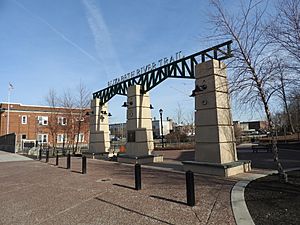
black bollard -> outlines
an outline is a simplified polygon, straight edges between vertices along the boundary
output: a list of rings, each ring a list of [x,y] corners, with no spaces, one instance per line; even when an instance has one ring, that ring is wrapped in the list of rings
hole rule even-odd
[[[86,174],[86,170],[87,164],[86,156],[82,156],[82,174]]]
[[[187,205],[190,206],[195,206],[195,198],[194,181],[194,175],[192,171],[187,171],[186,174],[186,183],[187,199]]]
[[[67,169],[70,169],[71,167],[71,157],[70,153],[68,153],[67,158]]]
[[[141,165],[137,163],[136,165],[135,163],[135,189],[137,190],[141,190]]]
[[[39,152],[39,159],[41,162],[42,156],[42,149],[40,147]]]
[[[56,151],[56,166],[58,166],[59,160],[58,151]]]
[[[50,162],[49,161],[49,150],[46,150],[46,163]]]

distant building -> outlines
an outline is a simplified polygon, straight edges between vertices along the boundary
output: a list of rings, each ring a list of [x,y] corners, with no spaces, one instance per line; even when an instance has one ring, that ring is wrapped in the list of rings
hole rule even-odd
[[[268,126],[268,122],[266,121],[252,121],[248,122],[249,129],[254,129],[255,131],[259,131],[266,130]]]
[[[114,124],[110,124],[109,126],[110,134],[112,139],[119,139],[126,138],[127,136],[126,123],[116,123]],[[157,138],[161,136],[161,125],[160,120],[153,120],[152,123],[153,134],[154,138]],[[166,135],[170,133],[173,129],[173,124],[172,120],[163,120],[163,134]]]
[[[127,136],[126,127],[126,123],[117,123],[113,124],[109,124],[110,136],[111,134],[112,139],[119,139],[126,138]]]
[[[162,122],[163,128],[163,132],[162,134],[161,125],[161,121],[156,119],[152,121],[152,126],[154,138],[158,138],[159,137],[163,134],[164,136],[168,134],[172,131],[173,131],[174,127],[173,125],[174,125],[173,121],[169,119],[170,120],[163,120]]]
[[[268,125],[267,121],[254,121],[244,122],[234,121],[234,126],[239,127],[244,135],[254,134],[258,134],[263,132],[267,130]]]
[[[174,126],[174,132],[176,132],[184,134],[188,136],[194,136],[195,134],[195,128],[194,124],[181,124],[183,123],[179,124],[175,123]]]
[[[247,122],[240,122],[239,125],[242,131],[248,131],[249,129],[249,123]]]
[[[23,145],[28,141],[37,142],[45,146],[53,146],[54,142],[58,147],[63,145],[68,146],[75,144],[78,140],[78,145],[87,145],[89,142],[89,121],[87,113],[89,109],[84,110],[59,107],[54,108],[47,106],[38,106],[24,105],[16,103],[9,103],[9,133],[16,133],[16,143],[17,149],[22,149]],[[0,136],[7,134],[8,108],[8,103],[0,103]],[[80,125],[80,132],[78,132],[79,123]]]

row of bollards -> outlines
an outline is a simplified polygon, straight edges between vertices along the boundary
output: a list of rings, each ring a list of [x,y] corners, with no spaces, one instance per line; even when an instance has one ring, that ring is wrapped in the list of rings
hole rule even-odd
[[[192,171],[187,171],[186,174],[186,189],[187,205],[190,206],[195,206],[195,196],[194,179],[194,175]],[[142,186],[141,181],[141,165],[137,163],[135,165],[135,190],[141,190]],[[86,156],[82,156],[82,174],[86,174],[87,170],[87,163]],[[66,168],[71,170],[71,156],[69,152],[66,159],[67,160],[67,164]],[[59,165],[59,161],[58,150],[56,153],[56,161],[55,165],[57,166]],[[48,164],[49,160],[49,151],[46,151],[46,161]],[[40,149],[39,152],[39,160],[43,159],[42,158],[42,149]]]
[[[86,174],[87,170],[86,172],[87,168],[87,161],[86,156],[82,156],[82,174]]]
[[[186,189],[187,201],[187,205],[190,206],[195,206],[195,197],[194,180],[194,175],[192,171],[187,171],[186,174]]]
[[[71,157],[70,153],[68,153],[67,158],[67,169],[70,169],[71,167]]]
[[[139,164],[135,164],[135,190],[141,190],[141,165]]]
[[[195,197],[194,178],[194,173],[191,171],[187,171],[186,174],[186,187],[187,205],[190,206],[195,206]],[[141,165],[137,163],[136,165],[135,163],[135,190],[141,190]]]
[[[42,156],[42,149],[40,147],[39,152],[39,159],[41,162]]]
[[[86,174],[87,170],[87,161],[86,156],[82,156],[82,172],[80,173],[85,174]],[[70,153],[68,153],[67,157],[66,161],[67,159],[67,164],[66,168],[69,169],[71,169],[71,157]],[[59,159],[58,150],[56,153],[56,160],[55,165],[58,166],[59,164]],[[46,158],[45,160],[47,164],[49,161],[49,152],[47,149],[46,154]],[[43,160],[42,159],[42,149],[39,149],[39,161]]]

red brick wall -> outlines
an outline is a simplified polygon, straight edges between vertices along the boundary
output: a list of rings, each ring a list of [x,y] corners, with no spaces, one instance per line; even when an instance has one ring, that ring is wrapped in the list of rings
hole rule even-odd
[[[74,121],[79,116],[80,110],[74,108],[71,113],[67,108],[56,108],[36,106],[29,106],[18,104],[10,104],[10,112],[9,133],[16,133],[17,141],[21,141],[21,135],[26,135],[26,140],[37,140],[37,133],[44,134],[48,134],[48,141],[51,146],[53,142],[51,131],[51,126],[54,127],[56,126],[56,135],[61,134],[67,131],[70,132],[70,131],[74,132],[75,126],[71,126],[72,122],[69,121]],[[5,135],[7,128],[7,103],[0,103],[0,108],[2,108],[0,121],[0,135]],[[81,133],[84,133],[84,142],[86,145],[89,141],[89,119],[85,112],[90,111],[86,109],[83,113],[84,117],[84,121],[82,122],[82,126]],[[48,116],[48,125],[38,125],[38,116]],[[58,125],[58,117],[66,117],[68,121],[66,126],[62,126]],[[27,116],[27,124],[22,124],[22,116]]]

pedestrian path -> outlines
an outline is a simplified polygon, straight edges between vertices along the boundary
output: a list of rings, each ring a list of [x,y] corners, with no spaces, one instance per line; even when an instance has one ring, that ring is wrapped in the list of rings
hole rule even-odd
[[[24,161],[33,160],[27,157],[23,156],[13,153],[11,153],[3,151],[0,150],[0,162],[9,162],[20,161]]]

